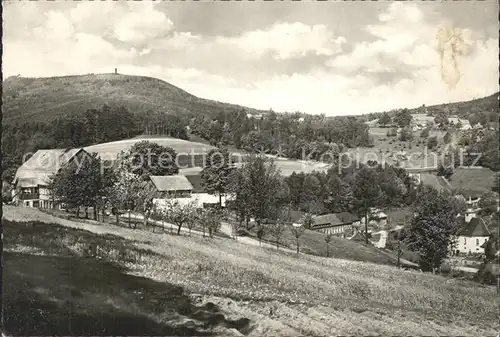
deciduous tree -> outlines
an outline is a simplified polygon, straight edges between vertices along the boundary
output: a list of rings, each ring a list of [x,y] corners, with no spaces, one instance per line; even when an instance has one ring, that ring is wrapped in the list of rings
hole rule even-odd
[[[242,173],[245,178],[245,186],[248,203],[247,205],[251,215],[253,215],[260,226],[261,220],[270,217],[273,210],[275,210],[278,202],[278,193],[281,186],[281,179],[280,172],[273,160],[269,160],[262,156],[256,156],[254,155],[249,157],[242,169]]]
[[[128,170],[146,180],[147,180],[150,175],[157,176],[172,175],[178,173],[178,168],[176,163],[177,153],[172,148],[159,145],[159,144],[147,141],[142,141],[134,144],[131,148],[124,156],[128,166]]]
[[[481,209],[480,212],[481,215],[490,215],[498,211],[499,201],[498,203],[499,197],[499,196],[497,192],[491,191],[487,191],[482,194],[478,203],[479,208]]]
[[[289,227],[291,232],[295,238],[296,242],[296,251],[298,255],[300,251],[300,245],[299,238],[304,234],[305,230],[305,226],[300,224],[290,224]]]
[[[383,112],[379,119],[378,120],[378,124],[382,125],[383,126],[387,125],[387,124],[391,123],[391,118],[387,112]]]
[[[326,233],[328,234],[325,234],[324,238],[326,245],[326,257],[329,257],[329,243],[330,243],[332,238],[332,234],[330,233]]]
[[[418,252],[420,257],[419,263],[423,271],[433,271],[440,266],[445,257],[447,256],[449,247],[452,242],[452,235],[455,231],[457,227],[456,212],[452,203],[452,197],[448,194],[444,193],[440,193],[432,187],[424,186],[421,190],[413,207],[413,217],[410,225],[407,239],[410,249]]]
[[[219,206],[222,206],[222,196],[226,194],[231,174],[234,169],[230,161],[230,152],[226,149],[213,149],[208,153],[205,161],[205,165],[201,173],[202,183],[207,193],[212,194],[218,194],[219,198]]]
[[[168,221],[174,224],[177,228],[177,235],[180,235],[181,230],[183,225],[187,224],[189,222],[193,221],[194,215],[195,205],[192,203],[180,204],[178,200],[168,200],[165,210]]]
[[[411,114],[409,110],[405,108],[397,112],[396,113],[393,118],[393,121],[398,124],[399,127],[402,127],[409,126],[411,122],[412,118]]]

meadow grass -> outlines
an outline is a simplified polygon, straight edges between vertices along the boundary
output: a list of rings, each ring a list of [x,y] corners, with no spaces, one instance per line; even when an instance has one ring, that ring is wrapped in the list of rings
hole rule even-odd
[[[181,287],[191,292],[257,303],[273,302],[287,303],[287,310],[292,310],[297,305],[306,306],[300,314],[313,319],[305,311],[315,310],[332,311],[331,316],[347,310],[352,313],[352,318],[345,318],[354,325],[346,331],[356,333],[354,320],[368,313],[380,315],[386,320],[391,320],[377,326],[378,330],[386,333],[410,331],[415,324],[426,322],[427,329],[420,332],[442,331],[451,334],[470,334],[471,329],[487,329],[476,334],[486,334],[497,328],[497,310],[499,303],[494,287],[483,286],[470,282],[450,279],[440,276],[411,271],[402,271],[391,266],[338,259],[328,259],[314,256],[281,251],[242,244],[230,239],[181,236],[159,234],[109,225],[93,225],[86,223],[67,223],[35,210],[24,211],[11,207],[4,214],[5,218],[20,221],[35,218],[40,222],[52,223],[50,233],[61,240],[61,246],[74,247],[74,237],[81,237],[83,232],[76,234],[66,234],[67,228],[58,229],[55,223],[97,233],[112,246],[116,236],[122,240],[136,240],[125,243],[133,257],[126,258],[109,256],[105,249],[101,250],[104,259],[116,260],[128,269],[130,273]],[[26,243],[13,234],[10,242]],[[11,229],[5,228],[4,237],[10,236]],[[38,240],[49,242],[43,235]]]

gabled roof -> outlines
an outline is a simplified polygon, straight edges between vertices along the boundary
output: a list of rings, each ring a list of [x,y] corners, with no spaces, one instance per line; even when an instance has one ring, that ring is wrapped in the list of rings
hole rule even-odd
[[[203,187],[202,180],[200,175],[185,175],[187,179],[191,184],[193,187],[193,192],[196,193],[203,193],[205,192],[205,188]]]
[[[337,226],[342,225],[342,221],[338,218],[337,218],[335,214],[323,214],[325,215],[321,215],[312,217],[313,226],[321,226],[326,225]]]
[[[450,177],[449,182],[453,189],[457,190],[460,193],[464,193],[466,197],[477,197],[489,190],[495,185],[495,173],[488,168],[478,167],[476,168],[456,168],[452,176]]]
[[[470,222],[466,223],[462,226],[458,232],[458,236],[473,237],[486,237],[490,235],[490,232],[487,227],[483,219],[481,218],[476,218],[471,218]]]
[[[433,187],[440,192],[447,191],[451,191],[452,187],[450,185],[444,177],[429,173],[421,173],[420,175],[420,179],[423,184],[428,186],[432,186]]]
[[[20,187],[32,187],[42,185],[42,186],[47,185],[50,183],[51,178],[49,174],[43,173],[38,173],[36,177],[24,178],[18,178],[17,182],[17,186]]]
[[[358,217],[348,212],[344,212],[340,213],[333,213],[316,216],[312,216],[313,226],[326,226],[324,225],[337,226],[351,224],[356,221],[360,221],[359,217]]]
[[[171,176],[150,176],[150,179],[153,183],[156,188],[159,192],[176,191],[180,191],[193,190],[193,187],[189,181],[185,176],[181,175],[173,175]]]
[[[334,214],[344,223],[352,223],[358,221],[360,221],[360,217],[349,212],[341,212]]]
[[[74,149],[51,149],[39,150],[19,167],[14,178],[14,183],[20,182],[26,186],[29,184],[39,184],[43,185],[49,182],[51,176],[56,174],[61,168],[67,164],[79,153],[86,150],[79,148]]]

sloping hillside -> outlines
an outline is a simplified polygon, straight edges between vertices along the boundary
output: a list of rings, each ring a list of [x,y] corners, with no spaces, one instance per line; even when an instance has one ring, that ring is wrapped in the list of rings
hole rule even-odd
[[[427,111],[433,115],[439,112],[449,112],[450,115],[456,115],[460,117],[467,118],[470,113],[477,112],[485,112],[487,111],[492,112],[494,111],[499,112],[499,92],[489,96],[468,101],[443,104],[435,105],[427,107]],[[412,110],[418,110],[417,108]]]
[[[172,235],[94,222],[75,222],[53,217],[34,209],[6,207],[3,216],[6,224],[5,247],[7,252],[5,262],[7,293],[5,323],[12,335],[33,335],[35,331],[47,335],[117,335],[132,331],[152,335],[285,336],[378,335],[442,335],[493,336],[498,329],[497,315],[498,299],[495,295],[495,288],[429,274],[402,271],[393,267],[338,259],[329,259],[246,245],[224,238],[207,239],[200,236]]]
[[[20,120],[28,118],[32,120],[49,120],[57,116],[68,113],[73,114],[82,113],[90,108],[97,108],[104,104],[113,105],[122,105],[134,113],[142,113],[149,110],[158,111],[179,115],[202,115],[213,116],[221,112],[232,112],[244,109],[251,113],[263,113],[260,111],[240,106],[199,98],[181,89],[161,80],[149,77],[134,76],[118,74],[90,74],[88,75],[38,78],[9,77],[3,81],[3,119],[8,120]]]

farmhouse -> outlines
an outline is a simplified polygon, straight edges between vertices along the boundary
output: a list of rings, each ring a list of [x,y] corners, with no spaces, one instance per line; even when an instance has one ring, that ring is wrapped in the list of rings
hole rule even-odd
[[[81,164],[85,158],[90,158],[89,153],[80,148],[75,149],[61,149],[39,150],[25,162],[20,166],[15,175],[13,183],[12,198],[14,204],[31,207],[52,208],[55,206],[56,202],[51,195],[49,187],[52,177],[58,173],[62,168],[72,163]]]
[[[490,169],[481,167],[472,167],[468,168],[456,168],[452,176],[448,180],[444,177],[428,173],[421,173],[419,176],[420,181],[425,185],[431,186],[442,192],[447,191],[457,196],[461,195],[466,199],[467,209],[465,216],[465,220],[468,221],[475,217],[480,209],[479,206],[480,197],[484,192],[489,191],[494,184],[494,173]]]
[[[340,213],[333,213],[322,215],[312,217],[312,229],[323,233],[332,234],[343,234],[346,232],[351,230],[355,226],[359,225],[360,219],[356,216],[350,213],[346,212]]]
[[[193,187],[189,181],[185,176],[181,175],[174,175],[170,176],[150,176],[150,180],[153,185],[158,193],[159,198],[163,199],[172,198],[190,198],[192,193]]]
[[[369,210],[368,217],[368,225],[377,226],[386,226],[388,222],[388,218],[387,214],[383,212],[380,209],[372,208]],[[360,222],[363,226],[365,223],[365,217],[362,217]]]
[[[192,195],[193,200],[195,200],[197,204],[201,205],[204,207],[212,205],[218,205],[221,201],[221,206],[225,207],[226,201],[229,197],[222,195],[219,200],[219,196],[217,195],[207,193],[207,192],[202,182],[201,175],[202,167],[192,167],[190,168],[180,169],[178,173],[185,176],[191,184],[193,186]]]
[[[469,222],[463,221],[463,225],[459,228],[455,236],[456,242],[455,253],[466,253],[464,254],[477,253],[484,254],[484,244],[489,240],[490,232],[482,218],[474,217]]]

